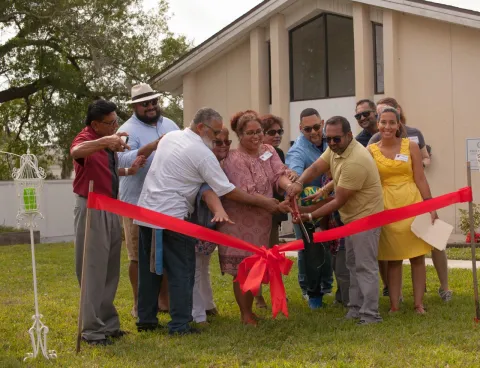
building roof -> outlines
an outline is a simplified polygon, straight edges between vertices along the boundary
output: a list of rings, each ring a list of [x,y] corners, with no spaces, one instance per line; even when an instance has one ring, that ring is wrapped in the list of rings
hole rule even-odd
[[[297,1],[302,0],[264,0],[253,8],[178,59],[149,79],[149,83],[159,86],[163,90],[174,93],[181,88],[183,75],[209,62],[212,58],[246,37],[252,29],[267,21],[274,14],[280,12]],[[480,29],[480,12],[423,0],[354,0],[357,2],[382,8],[430,18]]]

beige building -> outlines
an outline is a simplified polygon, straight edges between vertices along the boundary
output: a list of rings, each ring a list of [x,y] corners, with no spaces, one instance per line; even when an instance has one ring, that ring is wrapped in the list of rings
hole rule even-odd
[[[339,114],[349,118],[354,133],[360,130],[353,116],[356,100],[363,98],[379,99],[384,96],[394,96],[402,105],[409,124],[421,130],[433,151],[432,164],[426,171],[434,196],[453,191],[466,185],[466,139],[480,137],[477,108],[479,97],[477,89],[480,84],[480,13],[419,0],[266,0],[152,78],[151,82],[157,89],[184,96],[184,121],[188,123],[199,107],[208,106],[215,108],[225,117],[225,122],[235,112],[246,109],[252,109],[281,116],[286,122],[286,132],[282,143],[284,151],[299,134],[298,124],[300,112],[307,107],[315,107],[325,119]],[[441,218],[456,225],[457,205],[440,211]],[[473,172],[473,188],[480,188],[480,176]]]

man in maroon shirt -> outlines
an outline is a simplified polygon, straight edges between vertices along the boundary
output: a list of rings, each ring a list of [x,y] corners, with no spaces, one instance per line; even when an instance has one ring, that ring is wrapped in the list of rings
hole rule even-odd
[[[74,160],[75,176],[73,184],[73,190],[76,195],[76,201],[74,212],[76,273],[79,284],[81,280],[85,230],[86,206],[90,180],[94,181],[93,191],[116,199],[118,194],[119,182],[119,171],[117,165],[117,153],[129,148],[122,138],[126,133],[115,134],[118,124],[115,103],[103,100],[98,100],[89,105],[86,121],[86,126],[76,137],[72,143],[70,153]],[[121,337],[125,332],[121,330],[118,314],[113,303],[119,281],[121,245],[122,241],[120,220],[117,215],[105,211],[91,210],[91,222],[85,280],[86,291],[82,305],[82,340],[93,345],[108,345],[112,343],[111,338]],[[120,174],[133,174],[133,171],[122,169]]]

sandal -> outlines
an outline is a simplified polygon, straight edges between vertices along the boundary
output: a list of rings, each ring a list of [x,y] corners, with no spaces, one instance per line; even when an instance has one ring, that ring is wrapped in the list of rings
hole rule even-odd
[[[258,325],[258,321],[256,319],[252,318],[245,319],[247,320],[242,319],[242,324],[246,326],[250,326],[257,327]]]
[[[420,315],[424,315],[426,312],[423,305],[418,305],[420,306],[415,306],[414,309],[416,313]]]

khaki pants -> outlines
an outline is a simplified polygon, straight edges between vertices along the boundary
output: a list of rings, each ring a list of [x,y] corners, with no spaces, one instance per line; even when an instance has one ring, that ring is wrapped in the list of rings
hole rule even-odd
[[[381,228],[371,230],[356,234],[345,238],[346,258],[346,264],[350,274],[349,301],[349,315],[357,317],[368,322],[379,321],[381,318],[378,312],[379,296],[379,274],[377,258],[380,233]]]

